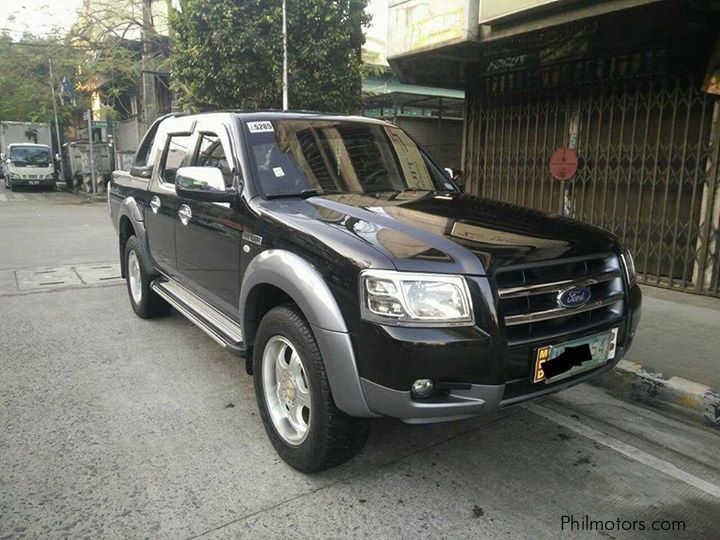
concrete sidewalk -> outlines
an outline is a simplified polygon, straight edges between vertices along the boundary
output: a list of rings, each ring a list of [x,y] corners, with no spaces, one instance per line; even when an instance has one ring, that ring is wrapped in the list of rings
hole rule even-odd
[[[678,292],[644,285],[642,317],[635,341],[626,359],[669,375],[678,376],[720,390],[720,299]]]
[[[610,390],[616,397],[641,401],[656,407],[674,411],[694,420],[720,428],[720,299],[694,295],[652,287],[643,287],[644,303],[641,323],[633,346],[626,358],[619,363],[613,371],[604,374],[597,379],[598,384]]]

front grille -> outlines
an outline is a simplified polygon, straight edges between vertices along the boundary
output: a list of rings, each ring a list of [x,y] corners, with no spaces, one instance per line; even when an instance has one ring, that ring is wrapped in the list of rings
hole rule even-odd
[[[622,316],[624,297],[622,271],[618,257],[612,254],[576,259],[568,259],[530,265],[502,268],[497,271],[495,280],[500,300],[499,310],[504,322],[506,338],[510,346],[536,341],[549,340],[611,322]],[[556,301],[562,292],[575,287],[587,287],[591,293],[591,298],[586,304],[573,308],[565,308]]]

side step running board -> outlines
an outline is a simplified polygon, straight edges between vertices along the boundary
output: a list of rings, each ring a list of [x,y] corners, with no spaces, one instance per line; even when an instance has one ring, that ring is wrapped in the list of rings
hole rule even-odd
[[[154,291],[197,326],[230,352],[240,356],[245,356],[245,350],[241,328],[237,323],[225,315],[174,280],[164,277],[160,277],[152,282],[151,287]]]

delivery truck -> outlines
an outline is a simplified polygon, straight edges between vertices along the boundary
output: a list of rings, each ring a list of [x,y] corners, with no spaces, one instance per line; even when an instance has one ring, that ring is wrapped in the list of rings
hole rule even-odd
[[[6,188],[13,190],[17,187],[24,186],[50,187],[55,189],[57,177],[57,171],[54,158],[51,150],[51,138],[50,125],[43,123],[38,123],[3,121],[0,125],[0,158]]]

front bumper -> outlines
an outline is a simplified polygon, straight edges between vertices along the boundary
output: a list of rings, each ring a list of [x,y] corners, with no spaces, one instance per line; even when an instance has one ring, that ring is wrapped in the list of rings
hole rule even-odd
[[[369,408],[377,414],[400,419],[407,423],[418,424],[459,420],[493,412],[503,408],[560,391],[584,381],[589,378],[613,368],[624,355],[624,350],[619,348],[614,359],[600,367],[579,374],[571,378],[551,384],[537,383],[527,387],[523,393],[513,393],[510,385],[471,385],[466,389],[451,390],[442,396],[425,400],[415,400],[409,391],[402,391],[382,386],[365,379],[361,379],[362,388]]]
[[[14,178],[12,179],[8,179],[8,182],[11,187],[53,187],[57,184],[54,178],[50,179],[26,179],[24,178],[20,179]]]
[[[439,422],[467,418],[497,409],[503,396],[504,385],[483,385],[469,384],[467,388],[451,390],[441,397],[431,398],[424,400],[413,400],[410,391],[402,391],[386,387],[363,378],[361,382],[364,394],[369,407],[372,411],[382,415],[401,419],[409,423],[424,423]]]
[[[628,290],[625,313],[623,317],[610,323],[578,333],[568,334],[553,341],[558,343],[596,334],[618,326],[618,345],[614,359],[594,369],[551,384],[533,382],[534,352],[536,348],[550,343],[535,343],[507,350],[498,344],[500,340],[477,329],[419,329],[377,328],[373,337],[355,345],[362,389],[368,408],[375,414],[397,418],[409,423],[426,423],[461,419],[491,412],[501,408],[562,390],[612,368],[623,358],[631,345],[640,318],[641,296],[639,287],[635,285]],[[426,399],[414,399],[410,392],[410,380],[431,378],[444,389]],[[378,358],[392,369],[377,370]]]

